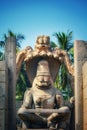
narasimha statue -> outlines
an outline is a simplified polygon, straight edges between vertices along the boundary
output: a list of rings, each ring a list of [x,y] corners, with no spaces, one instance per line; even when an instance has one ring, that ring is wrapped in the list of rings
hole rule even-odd
[[[52,49],[51,50],[50,43],[50,38],[47,36],[39,36],[36,41],[35,49],[34,50],[30,47],[28,47],[20,52],[17,56],[16,62],[17,66],[17,76],[19,72],[22,62],[25,61],[26,65],[26,69],[28,76],[29,79],[32,85],[32,87],[28,90],[25,92],[24,97],[23,103],[21,107],[20,109],[19,107],[18,114],[21,119],[22,119],[23,123],[23,128],[27,129],[32,128],[47,128],[50,130],[65,130],[66,128],[66,126],[70,116],[70,111],[69,107],[65,106],[64,107],[64,102],[62,94],[59,90],[54,87],[54,82],[56,78],[59,68],[63,61],[65,63],[67,68],[72,75],[74,74],[72,65],[71,64],[68,56],[66,52],[58,48]]]

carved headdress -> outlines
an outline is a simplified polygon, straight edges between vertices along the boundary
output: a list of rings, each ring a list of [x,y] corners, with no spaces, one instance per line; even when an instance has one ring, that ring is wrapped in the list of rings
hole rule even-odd
[[[34,53],[35,54],[36,51],[37,53],[37,49],[39,50],[38,53],[39,52],[35,57],[35,55],[33,57],[26,62],[27,72],[30,82],[32,83],[36,75],[36,71],[37,73],[37,75],[42,73],[44,72],[44,74],[51,74],[51,76],[54,82],[58,73],[58,69],[60,65],[60,62],[57,60],[52,56],[48,55],[49,53],[52,54],[52,52],[50,48],[50,38],[47,36],[39,36],[36,41],[36,43]],[[42,59],[43,60],[48,61],[44,63],[46,67],[45,71],[43,66],[41,66]],[[37,71],[38,62],[40,64],[38,72]],[[47,64],[49,64],[49,69],[47,65]],[[46,50],[45,48],[46,46]],[[48,51],[47,49],[48,47]],[[39,42],[41,43],[38,43]]]
[[[29,79],[32,85],[34,79],[36,75],[38,63],[39,62],[42,60],[46,60],[47,61],[49,65],[49,69],[47,73],[51,72],[50,73],[53,80],[54,82],[56,78],[58,73],[59,68],[62,62],[64,62],[70,74],[74,75],[74,68],[71,63],[67,53],[66,51],[62,50],[61,49],[57,47],[57,48],[52,49],[50,43],[50,37],[48,36],[43,36],[45,35],[37,37],[36,44],[35,43],[35,47],[33,50],[30,46],[25,48],[24,50],[20,51],[18,55],[17,56],[16,60],[17,70],[17,76],[18,74],[19,73],[22,62],[25,61],[26,65],[26,69],[28,76]],[[46,71],[44,70],[40,70],[41,72]],[[39,75],[39,70],[38,73]]]

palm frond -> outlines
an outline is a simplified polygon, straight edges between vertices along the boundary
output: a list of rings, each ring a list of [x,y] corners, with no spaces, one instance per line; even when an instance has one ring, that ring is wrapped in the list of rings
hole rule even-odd
[[[15,34],[10,30],[8,30],[8,36],[13,37],[15,37]]]
[[[7,42],[6,41],[7,39],[7,35],[5,34],[3,34],[3,41]]]
[[[67,31],[67,40],[68,42],[72,40],[73,35],[73,31],[69,31],[71,32]]]
[[[55,36],[58,41],[57,44],[58,47],[61,48],[61,40],[60,33],[58,34],[59,33],[54,33],[53,36]]]
[[[60,48],[66,50],[68,50],[73,47],[73,43],[71,43],[72,37],[73,32],[71,31],[67,31],[67,33],[62,32],[54,33],[53,36],[55,36],[58,41],[58,43],[57,43]]]
[[[10,30],[9,29],[7,34],[4,34],[4,39],[6,43],[7,37],[16,37],[17,44],[16,45],[19,49],[21,46],[22,41],[25,39],[24,35],[22,34],[16,34],[12,31]]]
[[[24,35],[22,34],[17,34],[16,37],[17,41],[21,40],[19,41],[21,41],[25,39]]]
[[[56,43],[52,41],[51,40],[50,44],[52,48],[53,48],[57,47]]]
[[[0,41],[0,47],[4,47],[5,46],[5,42],[4,41]]]
[[[17,45],[20,49],[21,45],[20,44],[25,38],[23,34],[17,34],[16,37],[17,43]]]

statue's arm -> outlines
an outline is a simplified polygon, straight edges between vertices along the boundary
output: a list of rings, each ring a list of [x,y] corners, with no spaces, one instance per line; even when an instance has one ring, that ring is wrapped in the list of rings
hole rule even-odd
[[[31,109],[32,108],[33,98],[32,94],[31,89],[30,90],[26,90],[24,96],[22,107],[29,109]]]

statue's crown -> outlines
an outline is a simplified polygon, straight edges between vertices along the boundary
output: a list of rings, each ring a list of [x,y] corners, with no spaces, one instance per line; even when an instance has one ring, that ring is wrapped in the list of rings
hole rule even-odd
[[[48,44],[49,43],[50,45],[50,37],[49,36],[41,35],[43,36],[38,36],[36,42],[37,43],[41,43]]]

